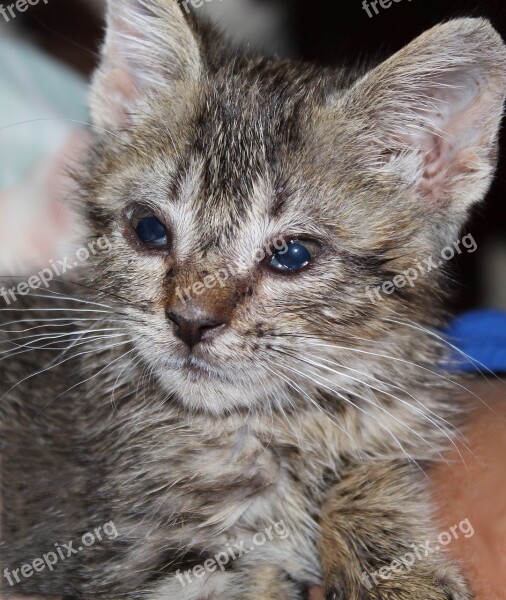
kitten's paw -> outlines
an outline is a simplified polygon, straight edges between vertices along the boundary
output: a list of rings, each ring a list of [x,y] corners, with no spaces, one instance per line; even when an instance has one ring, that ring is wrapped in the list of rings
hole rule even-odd
[[[344,586],[339,583],[336,583],[327,591],[325,596],[325,600],[369,600],[370,596],[367,593],[365,589],[360,589],[358,588],[353,591],[349,590],[346,590]]]
[[[455,565],[451,564],[446,564],[441,566],[436,570],[435,577],[436,584],[443,590],[445,600],[471,600],[474,596],[471,591],[466,580]]]
[[[325,600],[345,600],[346,596],[345,595],[345,591],[342,585],[340,584],[335,584],[331,590],[327,592],[325,596]]]
[[[376,574],[370,575],[362,581],[334,582],[327,587],[325,600],[462,600],[472,600],[473,596],[465,580],[454,565],[446,564],[431,570],[422,569],[415,571],[400,573],[387,577],[382,577]]]

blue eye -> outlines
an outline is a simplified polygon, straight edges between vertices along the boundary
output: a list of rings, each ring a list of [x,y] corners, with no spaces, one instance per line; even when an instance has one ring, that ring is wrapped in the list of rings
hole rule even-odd
[[[279,271],[290,272],[298,271],[307,266],[318,252],[320,248],[318,243],[310,241],[294,240],[289,243],[288,247],[275,253],[271,259],[270,266]]]
[[[138,220],[134,227],[137,234],[141,241],[148,245],[160,247],[168,245],[168,234],[164,225],[154,216],[143,218]]]

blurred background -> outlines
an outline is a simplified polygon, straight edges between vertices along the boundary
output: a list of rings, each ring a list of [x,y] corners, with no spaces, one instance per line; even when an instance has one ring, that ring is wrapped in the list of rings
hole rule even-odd
[[[38,4],[8,22],[0,16],[0,266],[12,269],[20,255],[55,256],[54,243],[65,244],[79,228],[62,199],[71,184],[60,176],[61,167],[68,155],[76,157],[83,130],[80,121],[86,121],[86,82],[97,63],[97,52],[103,32],[104,0],[40,0]],[[443,20],[459,16],[487,16],[506,38],[506,5],[503,0],[398,0],[386,9],[378,8],[378,14],[369,17],[360,0],[209,0],[196,9],[221,22],[238,38],[271,51],[328,64],[354,63],[358,60],[379,60],[399,49],[424,30]],[[477,308],[506,309],[506,135],[503,128],[499,170],[486,204],[476,210],[466,232],[472,232],[479,250],[472,254],[465,253],[455,260],[459,292],[454,307],[458,310]],[[7,94],[15,85],[18,93]]]

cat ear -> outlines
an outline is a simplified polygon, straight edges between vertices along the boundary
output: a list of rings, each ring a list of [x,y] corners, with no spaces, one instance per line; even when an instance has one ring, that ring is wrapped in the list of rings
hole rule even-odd
[[[178,86],[190,85],[198,79],[202,65],[197,41],[176,0],[108,0],[106,37],[102,52],[101,63],[92,82],[90,103],[93,123],[102,127],[115,129],[135,118],[135,114],[146,110],[149,97],[155,92],[161,91],[173,96]]]
[[[354,125],[351,134],[354,140],[360,140],[363,158],[359,159],[367,169],[388,177],[397,177],[420,197],[428,208],[450,207],[464,218],[470,205],[483,198],[491,182],[496,162],[496,146],[506,88],[506,49],[499,35],[485,19],[458,19],[432,28],[358,81],[343,100],[345,113]]]

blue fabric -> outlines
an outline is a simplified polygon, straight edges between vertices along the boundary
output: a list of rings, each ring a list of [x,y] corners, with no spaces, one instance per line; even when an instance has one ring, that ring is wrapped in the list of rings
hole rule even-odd
[[[474,372],[480,368],[485,374],[488,370],[498,373],[506,373],[506,312],[491,310],[479,310],[462,314],[455,318],[447,332],[449,341],[473,360],[470,361],[457,352],[458,369],[463,371]]]

